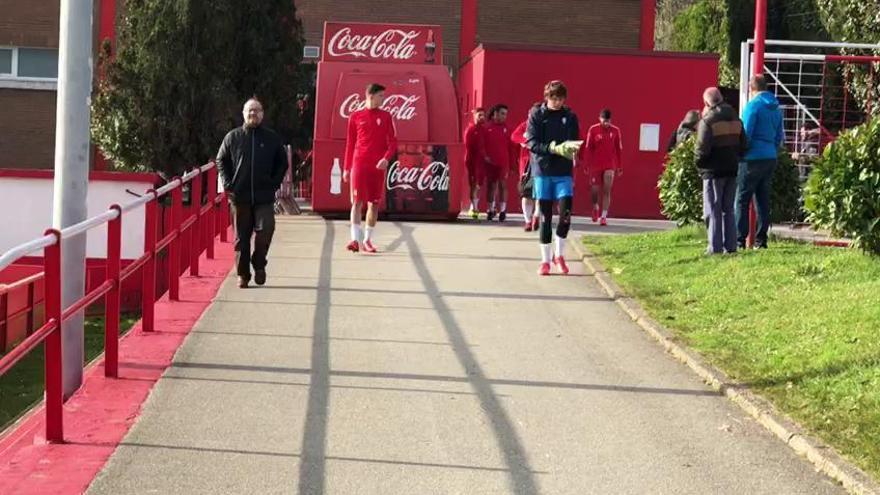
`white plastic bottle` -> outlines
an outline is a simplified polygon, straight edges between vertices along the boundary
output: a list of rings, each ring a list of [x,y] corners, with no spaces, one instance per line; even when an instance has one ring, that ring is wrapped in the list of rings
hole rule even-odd
[[[330,191],[332,195],[340,195],[342,191],[342,170],[341,170],[339,158],[334,158],[333,166],[332,167],[330,177]]]

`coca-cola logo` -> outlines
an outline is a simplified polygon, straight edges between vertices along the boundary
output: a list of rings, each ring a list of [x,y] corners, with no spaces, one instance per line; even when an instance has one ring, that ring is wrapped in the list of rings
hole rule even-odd
[[[335,57],[352,56],[356,58],[368,57],[378,59],[386,59],[409,60],[416,54],[416,44],[412,41],[420,35],[420,31],[413,30],[389,29],[381,33],[373,35],[353,34],[351,28],[347,27],[336,32],[331,38],[327,49],[329,54]]]
[[[408,121],[414,119],[417,115],[415,104],[421,99],[421,96],[394,94],[387,97],[380,108],[390,113],[392,117],[398,120]],[[339,109],[339,114],[342,118],[347,119],[355,112],[366,108],[366,100],[361,98],[360,93],[353,93],[344,99]]]
[[[449,165],[439,161],[435,161],[424,167],[406,167],[401,165],[399,161],[395,161],[389,167],[386,179],[386,186],[388,190],[400,189],[405,190],[434,191],[448,191],[449,187]]]

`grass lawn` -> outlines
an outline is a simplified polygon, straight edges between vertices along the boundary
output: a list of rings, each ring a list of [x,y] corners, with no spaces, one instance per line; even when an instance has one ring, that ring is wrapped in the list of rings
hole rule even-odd
[[[43,398],[44,384],[44,347],[40,345],[32,351],[11,370],[0,378],[0,431]],[[87,364],[103,352],[104,340],[104,317],[87,317],[85,323],[85,360]],[[140,317],[136,315],[129,315],[123,314],[120,323],[120,334],[128,331]]]
[[[714,257],[703,256],[706,243],[704,229],[688,228],[668,232],[608,237],[587,237],[585,243],[626,291],[639,300],[651,316],[681,337],[686,343],[737,380],[753,388],[875,477],[880,479],[880,260],[849,250],[816,247],[792,242],[773,242],[769,250]]]

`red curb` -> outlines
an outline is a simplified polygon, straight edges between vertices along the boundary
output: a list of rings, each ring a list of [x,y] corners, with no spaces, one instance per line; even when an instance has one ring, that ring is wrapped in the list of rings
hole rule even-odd
[[[45,410],[41,404],[0,438],[0,494],[71,494],[85,491],[138,418],[143,404],[157,381],[171,363],[174,355],[192,328],[212,301],[229,272],[233,259],[232,244],[215,241],[215,260],[201,259],[200,264],[200,277],[181,277],[180,290],[185,300],[171,303],[166,296],[155,303],[156,332],[149,334],[142,332],[140,322],[120,341],[119,379],[104,378],[103,359],[86,369],[83,386],[64,406],[65,444],[49,444],[45,442]]]

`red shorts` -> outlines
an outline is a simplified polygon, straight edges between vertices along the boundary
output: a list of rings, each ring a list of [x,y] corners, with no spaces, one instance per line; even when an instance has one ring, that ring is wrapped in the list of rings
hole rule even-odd
[[[491,166],[485,166],[485,176],[486,182],[490,184],[496,182],[502,181],[507,179],[509,170],[507,168]]]
[[[381,203],[384,197],[385,189],[385,171],[377,169],[374,167],[364,167],[356,166],[352,168],[350,175],[351,195],[352,203],[358,202],[375,203]]]
[[[485,180],[486,175],[485,170],[486,169],[485,165],[469,164],[468,163],[467,168],[469,184],[472,185],[477,185],[482,184]]]
[[[610,171],[614,174],[615,168],[590,168],[588,172],[588,179],[591,185],[604,185],[605,179],[604,180],[605,172]]]

